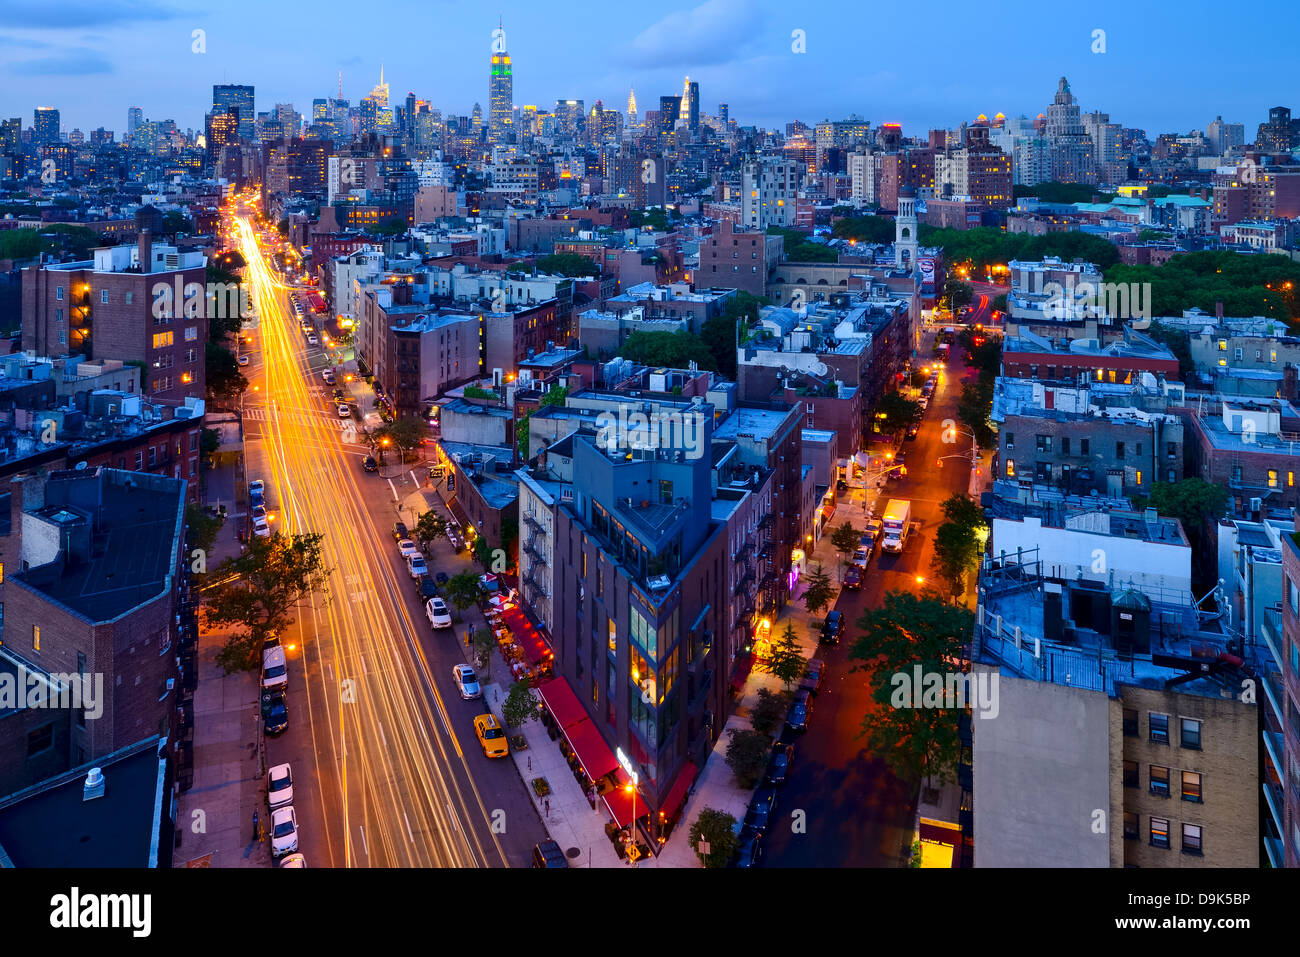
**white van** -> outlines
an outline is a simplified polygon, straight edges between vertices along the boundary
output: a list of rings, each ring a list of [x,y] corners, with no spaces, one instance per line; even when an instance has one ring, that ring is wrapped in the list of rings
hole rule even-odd
[[[281,689],[287,687],[287,663],[283,648],[279,646],[267,647],[263,652],[263,658],[261,684],[263,689]]]

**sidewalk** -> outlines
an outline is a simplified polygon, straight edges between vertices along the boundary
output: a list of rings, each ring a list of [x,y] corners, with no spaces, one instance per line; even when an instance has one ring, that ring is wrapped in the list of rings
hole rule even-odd
[[[192,789],[181,793],[178,800],[177,827],[182,833],[182,844],[175,856],[178,866],[206,856],[212,867],[264,867],[272,865],[269,840],[252,841],[252,817],[256,810],[263,830],[268,832],[270,821],[264,793],[265,767],[257,676],[246,671],[227,676],[215,658],[224,643],[224,635],[201,627],[198,640],[199,665],[197,686],[194,695],[194,781]],[[242,481],[240,468],[231,466],[209,472],[207,505],[227,504],[227,516],[208,558],[210,570],[242,550],[237,537],[239,514],[231,497]]]

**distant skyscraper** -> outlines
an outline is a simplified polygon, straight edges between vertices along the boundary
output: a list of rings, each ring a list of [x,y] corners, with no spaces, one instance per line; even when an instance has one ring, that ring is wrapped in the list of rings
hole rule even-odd
[[[688,75],[685,81],[683,95],[680,108],[682,118],[688,120],[688,128],[693,132],[697,132],[699,128],[699,83],[691,81]]]
[[[726,127],[729,121],[729,105],[726,103],[719,103],[718,110],[718,118],[721,126]]]
[[[634,88],[630,88],[629,93],[627,110],[628,126],[636,126],[638,119],[637,103],[635,96]]]
[[[128,109],[127,126],[127,135],[130,136],[143,121],[143,115],[141,107],[131,107]]]
[[[489,84],[489,142],[494,146],[510,140],[513,117],[513,82],[511,58],[507,50],[506,35],[501,23],[492,34],[491,58]]]
[[[1051,178],[1057,182],[1087,184],[1095,183],[1095,157],[1093,144],[1084,127],[1078,102],[1072,93],[1067,79],[1062,77],[1052,104],[1048,106],[1046,114],[1046,133],[1051,154]]]
[[[254,109],[254,87],[250,85],[213,85],[213,106],[212,111],[214,115],[230,112],[238,113],[238,135],[240,139],[253,140],[256,116]]]
[[[1239,123],[1225,123],[1220,115],[1206,127],[1206,138],[1213,153],[1219,155],[1229,154],[1233,149],[1244,145],[1244,125]]]
[[[675,96],[660,96],[660,128],[662,132],[669,133],[673,131],[677,121],[682,116],[682,98]]]
[[[369,95],[369,98],[375,101],[379,111],[387,110],[389,103],[389,86],[384,79],[383,64],[381,63],[380,81],[372,90]]]
[[[1275,152],[1286,152],[1291,149],[1294,141],[1294,132],[1289,107],[1270,107],[1268,121],[1259,125],[1257,133],[1256,146],[1263,150]]]
[[[58,110],[52,107],[37,107],[34,111],[33,138],[34,145],[38,146],[60,142],[60,114]]]

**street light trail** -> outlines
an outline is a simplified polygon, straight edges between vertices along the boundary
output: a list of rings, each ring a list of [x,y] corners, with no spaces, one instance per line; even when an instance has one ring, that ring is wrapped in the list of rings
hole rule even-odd
[[[496,833],[486,847],[477,828],[463,827],[474,805],[485,821],[490,817],[467,766],[417,637],[419,633],[399,592],[390,558],[379,550],[367,515],[358,505],[359,490],[345,460],[342,436],[334,421],[316,409],[317,400],[306,383],[313,374],[283,299],[286,288],[270,271],[251,225],[242,217],[235,221],[261,323],[268,464],[280,506],[279,527],[285,532],[322,532],[329,593],[300,609],[298,618],[305,662],[316,658],[324,667],[306,670],[307,695],[329,715],[322,735],[313,737],[322,782],[338,782],[343,820],[328,822],[331,857],[337,830],[345,866],[484,866],[507,863]],[[451,772],[457,760],[465,771],[470,795]],[[364,843],[359,849],[351,828],[355,823]]]

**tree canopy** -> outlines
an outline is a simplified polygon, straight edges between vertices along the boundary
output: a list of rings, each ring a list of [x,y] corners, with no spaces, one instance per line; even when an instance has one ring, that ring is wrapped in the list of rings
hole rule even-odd
[[[593,260],[585,256],[569,253],[541,256],[537,261],[537,269],[544,273],[572,278],[579,277],[591,277],[598,274],[598,270]]]
[[[673,368],[686,368],[691,361],[696,361],[701,369],[716,371],[714,356],[702,339],[683,330],[676,332],[656,332],[636,331],[629,336],[619,351],[619,355],[650,366],[665,366]]]

